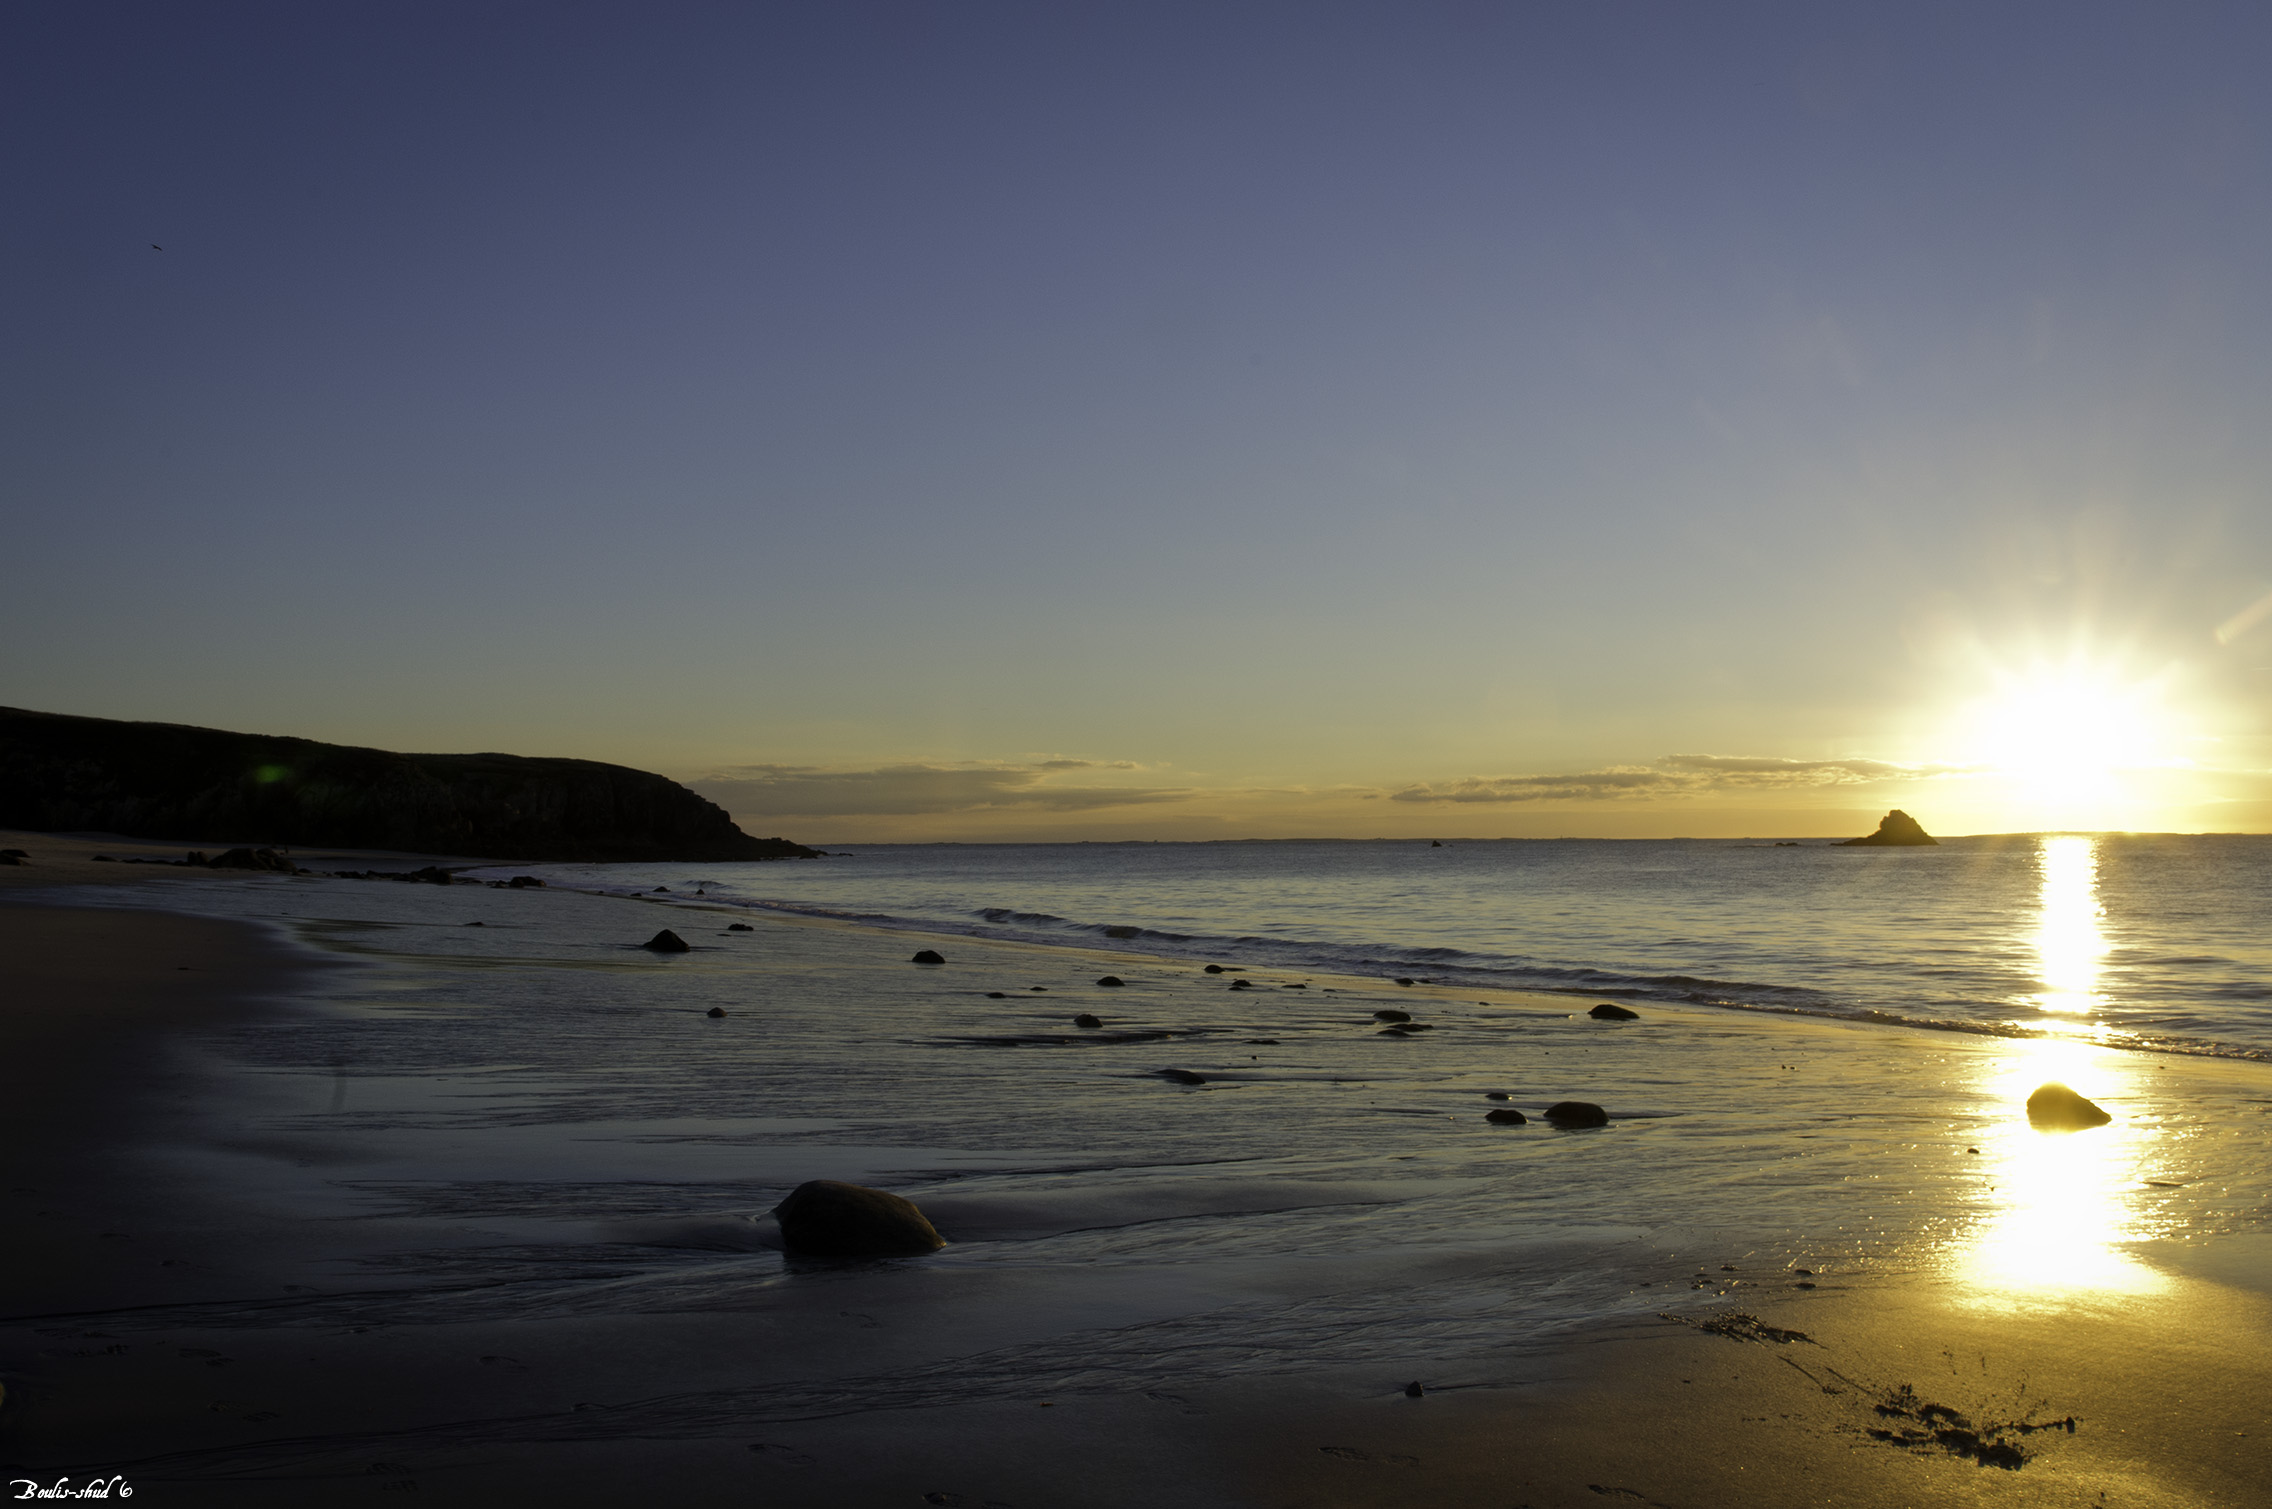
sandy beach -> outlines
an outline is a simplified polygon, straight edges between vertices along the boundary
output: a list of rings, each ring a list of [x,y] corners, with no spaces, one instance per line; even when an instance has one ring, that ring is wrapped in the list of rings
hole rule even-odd
[[[180,851],[13,835],[32,863],[2,869],[9,1303],[0,1330],[0,1460],[9,1478],[124,1478],[150,1504],[355,1502],[376,1491],[440,1501],[844,1505],[2252,1505],[2272,1478],[2262,1066],[2132,1056],[2094,1071],[2130,1140],[2069,1144],[2111,1164],[2046,1169],[2011,1092],[2041,1066],[2009,1042],[1658,1007],[1640,1030],[1587,1022],[1573,997],[1404,988],[1377,978],[1255,972],[1251,989],[1154,957],[952,938],[944,967],[910,965],[921,936],[686,902],[124,866],[90,857]],[[951,1241],[936,1258],[846,1265],[785,1259],[763,1212],[806,1178],[844,1178],[908,1193]],[[1560,1134],[1534,1121],[1540,1098],[1585,1090],[1615,1118],[1602,1133]],[[1436,1038],[1380,1039],[1376,1009],[1439,1023]],[[635,947],[665,925],[697,946],[671,959]],[[1486,1126],[1492,1104],[1527,1105],[1532,1125]]]

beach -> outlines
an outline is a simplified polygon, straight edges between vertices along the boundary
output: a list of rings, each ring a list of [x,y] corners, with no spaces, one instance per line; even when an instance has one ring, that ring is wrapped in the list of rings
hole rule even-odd
[[[161,850],[15,835],[34,862],[0,871],[11,1002],[8,1124],[9,1303],[0,1337],[0,1457],[10,1477],[125,1477],[149,1503],[331,1502],[383,1491],[448,1502],[1106,1505],[2252,1504],[2270,1479],[2265,1123],[2272,1076],[2264,1064],[1646,1002],[1636,1022],[1593,1021],[1582,997],[1287,967],[1225,969],[1163,952],[902,931],[692,898],[162,869],[91,860]],[[764,1211],[811,1178],[847,1179],[908,1194],[950,1241],[936,1257],[850,1265],[785,1257]],[[2048,1140],[2018,1108],[2035,1083],[2067,1075],[2117,1116],[2101,1131]],[[1561,1132],[1539,1116],[1556,1099],[1598,1101],[1609,1126]],[[414,870],[425,856],[295,857],[308,868]],[[637,946],[666,926],[694,946],[670,957]]]

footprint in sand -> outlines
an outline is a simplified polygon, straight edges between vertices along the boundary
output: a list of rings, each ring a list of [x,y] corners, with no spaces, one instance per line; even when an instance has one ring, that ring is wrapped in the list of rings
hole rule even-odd
[[[790,1446],[771,1443],[750,1443],[748,1450],[762,1459],[785,1467],[800,1468],[814,1466],[815,1458]]]

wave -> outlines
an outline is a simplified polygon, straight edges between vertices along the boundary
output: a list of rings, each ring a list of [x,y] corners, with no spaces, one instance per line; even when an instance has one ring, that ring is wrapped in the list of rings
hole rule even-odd
[[[1647,974],[1594,965],[1554,963],[1517,955],[1494,955],[1442,945],[1416,946],[1174,931],[1121,922],[1085,922],[1049,913],[1002,907],[976,907],[956,916],[924,917],[830,907],[810,903],[714,894],[670,899],[847,922],[881,929],[1062,946],[1111,946],[1119,951],[1267,969],[1412,979],[1421,984],[1637,1000],[2015,1039],[2071,1036],[2064,1018],[2042,1015],[2022,1003],[1949,1000],[1940,1005],[2032,1013],[2057,1026],[1896,1010],[1844,1001],[1818,988],[1683,974]],[[2091,1039],[2109,1048],[2272,1063],[2272,1050],[2189,1035],[2103,1029]],[[654,896],[637,888],[583,886],[597,893]]]

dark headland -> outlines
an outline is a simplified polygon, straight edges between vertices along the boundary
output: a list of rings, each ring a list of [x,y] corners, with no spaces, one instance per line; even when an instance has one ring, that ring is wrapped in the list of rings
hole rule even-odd
[[[285,737],[0,708],[0,828],[291,846],[330,846],[543,861],[723,861],[818,857],[818,851],[781,839],[743,834],[725,810],[660,775],[593,761],[495,754],[406,754]]]
[[[1881,821],[1877,830],[1872,835],[1844,841],[1837,846],[1845,847],[1868,846],[1922,846],[1937,845],[1939,841],[1924,831],[1918,822],[1900,809],[1892,809]]]

